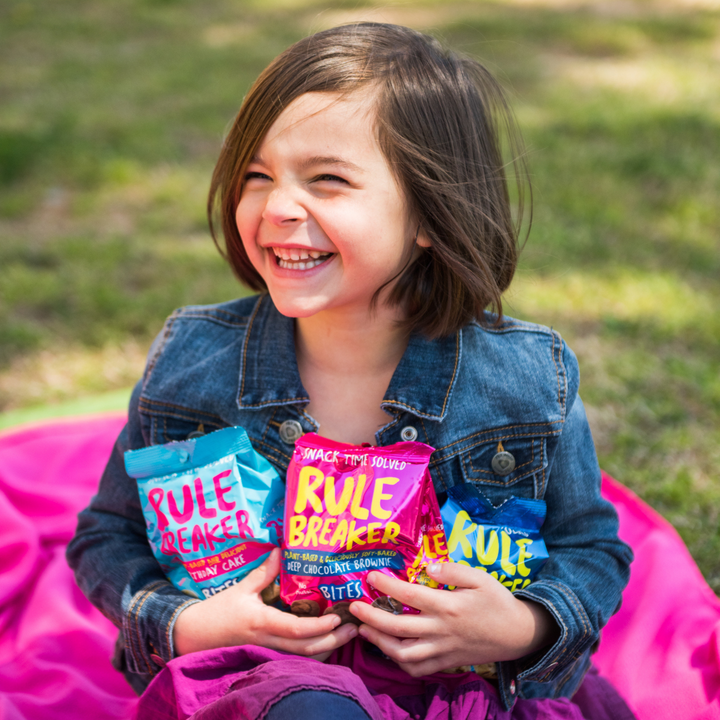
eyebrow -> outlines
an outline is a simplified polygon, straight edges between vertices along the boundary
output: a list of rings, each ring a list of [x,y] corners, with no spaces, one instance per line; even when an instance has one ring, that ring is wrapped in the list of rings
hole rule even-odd
[[[319,165],[328,165],[340,167],[356,172],[361,173],[365,172],[362,168],[349,161],[339,158],[331,156],[315,156],[305,160],[301,163],[301,167],[304,169]]]
[[[327,165],[344,168],[351,171],[364,174],[366,172],[361,167],[349,161],[333,156],[313,156],[302,161],[300,164],[301,169],[305,170],[320,165]],[[251,159],[251,163],[265,164],[259,156],[255,156]]]

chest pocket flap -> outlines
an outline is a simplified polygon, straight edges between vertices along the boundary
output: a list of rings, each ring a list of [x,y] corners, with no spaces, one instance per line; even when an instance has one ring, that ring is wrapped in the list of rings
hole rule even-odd
[[[461,454],[462,471],[465,481],[474,483],[496,507],[512,496],[531,498],[540,498],[544,495],[545,473],[547,465],[546,438],[542,436],[535,437],[509,438],[489,441],[478,445]]]

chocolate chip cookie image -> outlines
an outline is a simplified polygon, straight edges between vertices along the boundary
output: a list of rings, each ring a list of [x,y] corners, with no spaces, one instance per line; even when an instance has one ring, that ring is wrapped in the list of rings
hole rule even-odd
[[[351,614],[349,609],[350,603],[344,601],[328,607],[322,615],[326,615],[331,613],[336,614],[341,618],[341,625],[348,623],[353,623],[357,625],[361,625],[361,620]]]
[[[378,598],[373,601],[372,606],[390,613],[397,615],[403,614],[403,606],[395,599],[388,596]]]
[[[313,600],[296,600],[291,604],[290,609],[291,613],[292,613],[299,617],[318,617],[320,614],[320,608],[318,603]]]

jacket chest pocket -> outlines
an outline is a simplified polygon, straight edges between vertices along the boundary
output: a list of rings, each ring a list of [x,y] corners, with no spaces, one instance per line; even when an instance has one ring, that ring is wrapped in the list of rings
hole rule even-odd
[[[162,444],[173,441],[182,441],[199,437],[227,426],[220,419],[211,420],[206,417],[187,415],[181,418],[174,415],[153,415],[149,418],[150,424],[150,435],[152,444]]]
[[[477,445],[460,455],[461,471],[466,482],[473,482],[494,506],[498,506],[512,496],[528,498],[542,498],[545,491],[545,480],[547,464],[547,454],[546,437],[533,437],[511,438],[490,441]]]

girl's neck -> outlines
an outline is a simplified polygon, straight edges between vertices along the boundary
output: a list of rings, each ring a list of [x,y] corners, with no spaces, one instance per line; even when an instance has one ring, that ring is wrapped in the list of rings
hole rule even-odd
[[[310,397],[306,411],[319,425],[319,433],[332,439],[353,444],[376,443],[376,432],[392,419],[380,406],[394,372],[407,346],[408,336],[397,324],[397,314],[379,311],[375,317],[366,312],[354,315],[345,313],[340,317],[326,312],[296,320],[296,351],[301,379]]]
[[[367,311],[352,314],[344,313],[340,316],[325,312],[296,320],[296,351],[300,368],[311,368],[324,374],[361,376],[383,374],[394,371],[407,346],[408,337],[406,331],[399,327],[396,313],[379,311],[374,315]]]

